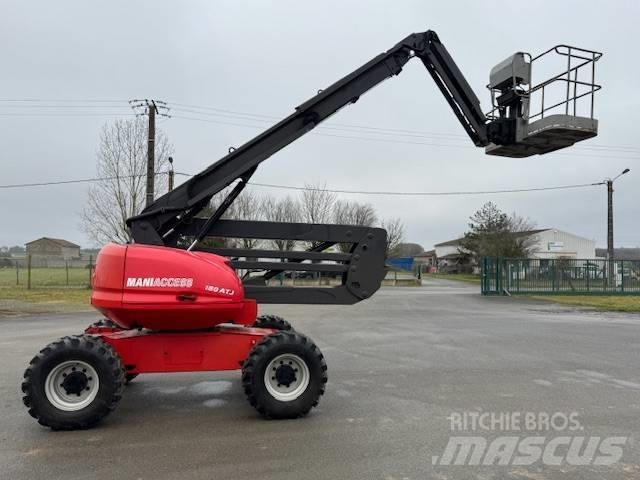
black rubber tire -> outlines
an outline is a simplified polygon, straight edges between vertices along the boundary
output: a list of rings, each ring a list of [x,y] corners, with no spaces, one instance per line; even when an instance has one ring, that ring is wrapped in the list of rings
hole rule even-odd
[[[242,371],[242,384],[249,403],[262,415],[267,418],[278,419],[287,419],[305,416],[313,407],[317,406],[320,398],[324,394],[327,381],[327,366],[323,355],[317,346],[307,337],[299,333],[287,331],[279,331],[266,336],[253,348],[243,366]],[[272,359],[284,353],[290,353],[296,355],[305,362],[309,370],[309,384],[303,393],[295,400],[287,401],[280,401],[273,397],[266,388],[264,381],[265,370]]]
[[[255,322],[253,326],[257,328],[266,328],[278,330],[283,331],[294,331],[292,325],[287,321],[281,317],[276,315],[262,315],[257,317]]]
[[[55,430],[72,430],[89,428],[97,423],[114,410],[122,395],[125,379],[125,373],[118,355],[112,347],[99,338],[87,335],[65,337],[50,344],[31,360],[30,364],[24,373],[24,380],[22,384],[23,401],[29,412],[41,425],[50,427]],[[51,403],[44,392],[46,379],[51,370],[61,363],[69,360],[80,360],[90,364],[96,371],[99,377],[99,388],[95,399],[83,409],[72,412],[60,410]]]

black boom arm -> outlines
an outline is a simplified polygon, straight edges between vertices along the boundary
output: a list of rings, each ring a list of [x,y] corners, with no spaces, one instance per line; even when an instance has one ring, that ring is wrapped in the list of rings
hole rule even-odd
[[[138,215],[127,219],[135,243],[176,246],[182,236],[189,234],[193,237],[192,219],[209,203],[212,197],[235,181],[241,180],[232,195],[194,237],[201,238],[207,235],[221,217],[227,207],[244,186],[259,164],[315,127],[345,106],[358,100],[360,96],[386,79],[400,73],[404,65],[414,56],[420,58],[471,139],[476,146],[486,146],[491,140],[499,144],[500,139],[488,138],[488,122],[481,110],[478,99],[435,32],[427,31],[408,36],[388,51],[377,56],[367,63],[297,107],[294,113],[224,157],[174,190],[158,198]]]

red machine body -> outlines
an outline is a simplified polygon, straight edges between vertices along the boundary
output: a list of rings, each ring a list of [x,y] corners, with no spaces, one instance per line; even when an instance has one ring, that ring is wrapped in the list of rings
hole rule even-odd
[[[203,331],[157,332],[136,329],[128,330],[106,327],[92,326],[84,330],[86,334],[97,335],[117,351],[127,374],[235,370],[241,368],[252,348],[265,336],[275,331],[270,329],[230,325],[223,325]]]
[[[245,300],[242,282],[224,257],[204,252],[194,252],[173,248],[134,244],[130,245],[107,244],[100,252],[97,259],[93,281],[92,305],[123,329],[142,328],[165,331],[179,331],[205,329],[224,323],[252,325],[256,317],[255,301]]]

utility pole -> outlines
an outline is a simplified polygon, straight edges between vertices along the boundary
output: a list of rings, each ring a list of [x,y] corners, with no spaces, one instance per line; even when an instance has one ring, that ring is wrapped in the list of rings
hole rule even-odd
[[[155,126],[156,114],[170,118],[168,114],[168,108],[165,102],[153,99],[138,99],[129,101],[130,105],[137,115],[148,115],[148,121],[147,158],[146,185],[145,206],[149,206],[154,201],[155,195],[155,137],[156,131]]]
[[[607,179],[607,200],[608,204],[607,233],[607,255],[608,259],[613,260],[614,258],[614,250],[613,227],[613,180]]]
[[[614,264],[615,260],[614,249],[613,218],[613,182],[617,179],[631,170],[627,168],[622,171],[622,172],[612,179],[610,178],[606,179],[605,182],[607,186],[607,257],[608,263],[607,267],[608,275],[608,284],[611,286],[615,286],[614,277]]]
[[[154,200],[155,167],[155,118],[157,111],[157,107],[154,100],[150,100],[147,105],[148,121],[148,132],[147,155],[147,167],[146,190],[146,201],[145,206],[149,206]]]
[[[609,178],[606,182],[607,186],[607,203],[608,201],[607,225],[607,283],[609,287],[615,287],[614,274],[614,251],[613,228],[613,180]]]

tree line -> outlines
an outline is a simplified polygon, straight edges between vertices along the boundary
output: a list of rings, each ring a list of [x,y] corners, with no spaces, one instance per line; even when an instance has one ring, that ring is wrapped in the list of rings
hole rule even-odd
[[[81,225],[86,234],[98,245],[112,241],[126,243],[132,240],[131,234],[126,224],[126,219],[141,212],[145,205],[146,164],[147,160],[146,149],[147,126],[145,121],[140,117],[128,120],[117,120],[104,126],[101,133],[97,155],[97,175],[103,179],[89,186],[87,202],[81,214]],[[246,188],[227,210],[223,218],[240,220],[312,223],[329,223],[362,226],[379,226],[387,230],[387,256],[395,256],[400,252],[404,236],[404,226],[400,218],[380,218],[372,204],[342,199],[327,189],[325,185],[307,184],[298,196],[276,196],[265,193],[259,193],[250,187]],[[173,147],[164,131],[158,130],[156,134],[156,164],[158,172],[166,172],[169,157],[173,152]],[[231,246],[246,248],[255,248],[266,246],[280,250],[290,250],[296,248],[293,240],[281,240],[237,239]],[[218,207],[229,190],[214,195],[210,204],[202,213],[209,214]],[[156,193],[161,194],[167,191],[167,175],[160,173],[156,175]],[[337,246],[343,251],[349,249],[349,244]]]
[[[296,223],[335,224],[371,227],[378,226],[387,230],[387,256],[396,256],[401,250],[404,237],[404,225],[400,218],[380,219],[373,205],[363,202],[342,199],[336,194],[328,190],[324,184],[306,184],[299,196],[274,196],[267,193],[259,193],[252,189],[245,189],[231,205],[223,215],[224,219]],[[295,249],[296,241],[288,239],[280,239],[265,241],[259,239],[243,238],[224,246],[237,246],[248,249],[253,249],[266,246],[282,251]],[[209,211],[204,212],[208,215],[217,208],[226,196],[227,191],[223,191],[213,197]],[[348,244],[338,244],[339,251],[348,252],[352,245]],[[224,239],[217,239],[219,243]]]

